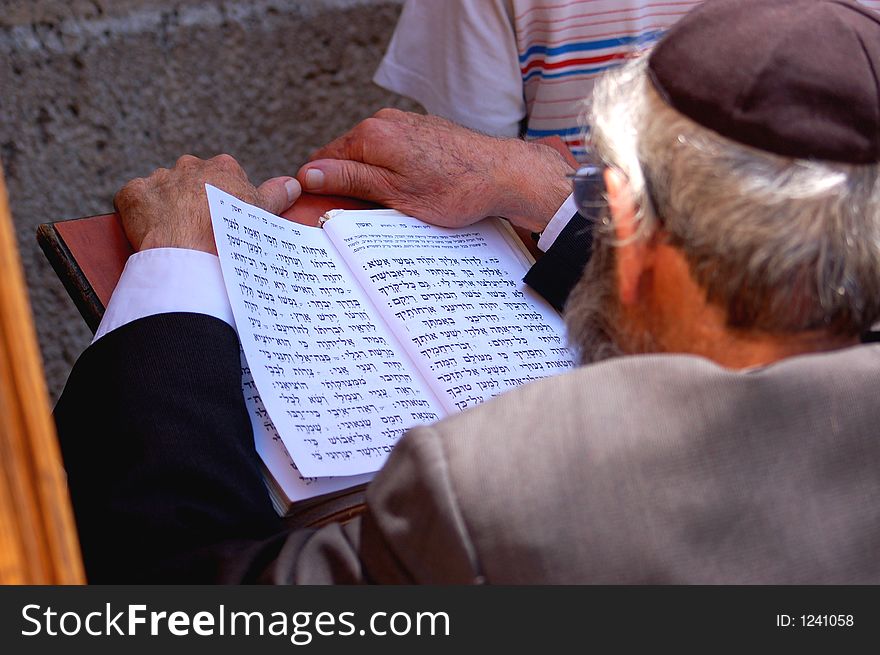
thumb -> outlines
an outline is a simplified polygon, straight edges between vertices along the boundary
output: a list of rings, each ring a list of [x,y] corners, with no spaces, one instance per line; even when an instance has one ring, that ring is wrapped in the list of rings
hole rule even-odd
[[[306,192],[326,195],[337,195],[379,202],[387,198],[387,169],[349,160],[322,159],[311,162],[303,166],[296,175]]]
[[[300,195],[302,191],[301,185],[296,179],[289,176],[283,176],[270,179],[264,182],[257,190],[258,205],[263,209],[274,214],[280,214],[290,207]]]

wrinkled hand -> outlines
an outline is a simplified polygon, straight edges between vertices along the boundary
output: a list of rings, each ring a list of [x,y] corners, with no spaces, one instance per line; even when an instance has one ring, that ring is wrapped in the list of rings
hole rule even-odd
[[[571,191],[565,175],[572,170],[559,153],[549,147],[513,139],[502,139],[482,135],[435,116],[426,116],[389,109],[383,109],[315,153],[296,175],[307,192],[355,197],[379,203],[435,224],[451,227],[468,225],[488,216],[504,216],[517,225],[533,231],[541,231]]]
[[[302,192],[299,183],[291,177],[272,178],[256,189],[249,181],[246,174],[234,158],[228,155],[219,155],[207,161],[184,154],[171,169],[160,168],[147,177],[130,180],[116,195],[114,201],[128,239],[136,251],[162,247],[186,248],[217,254],[204,184],[209,183],[249,203],[276,214],[284,212]]]

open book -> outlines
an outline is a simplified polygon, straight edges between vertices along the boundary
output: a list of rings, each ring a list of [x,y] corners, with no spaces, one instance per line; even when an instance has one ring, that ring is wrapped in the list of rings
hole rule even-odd
[[[407,428],[474,406],[519,385],[572,367],[559,314],[520,281],[533,260],[506,222],[494,218],[459,230],[435,227],[390,210],[336,211],[328,213],[323,229],[294,224],[245,203],[206,184],[217,248],[243,351],[243,390],[254,428],[257,450],[265,465],[276,508],[283,514],[293,502],[337,491],[365,481],[379,468]]]

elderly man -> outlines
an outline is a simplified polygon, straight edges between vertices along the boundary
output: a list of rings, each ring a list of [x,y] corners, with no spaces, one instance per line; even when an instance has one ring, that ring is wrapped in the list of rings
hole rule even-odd
[[[84,549],[93,579],[168,579],[283,582],[712,583],[880,582],[880,440],[880,409],[874,399],[880,380],[880,346],[858,345],[858,334],[880,317],[880,45],[880,20],[846,0],[709,0],[674,27],[649,56],[601,80],[595,91],[591,125],[602,172],[585,170],[574,181],[582,210],[595,220],[594,253],[566,305],[569,334],[585,365],[570,373],[526,386],[475,409],[405,435],[369,489],[366,513],[351,524],[284,533],[262,489],[243,401],[235,331],[207,313],[164,313],[109,327],[78,361],[57,412]],[[472,221],[497,212],[539,232],[565,197],[563,161],[541,146],[484,138],[436,119],[384,112],[327,148],[298,175],[306,186],[367,196],[433,221]],[[133,243],[148,256],[156,248],[214,249],[201,184],[206,180],[277,211],[298,191],[292,180],[275,180],[256,191],[230,160],[189,160],[124,188],[118,203]],[[605,181],[608,212],[595,211],[597,172]],[[212,256],[183,250],[194,263]]]

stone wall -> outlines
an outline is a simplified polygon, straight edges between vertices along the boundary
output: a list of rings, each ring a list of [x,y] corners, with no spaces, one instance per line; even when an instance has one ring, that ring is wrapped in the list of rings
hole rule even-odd
[[[181,153],[209,156],[225,151],[237,157],[254,181],[295,172],[310,152],[382,106],[411,106],[374,86],[370,81],[400,11],[400,0],[7,0],[0,2],[0,146],[50,392],[57,399],[72,364],[88,343],[91,335],[34,241],[38,223],[110,211],[113,194],[126,180],[172,164]]]

